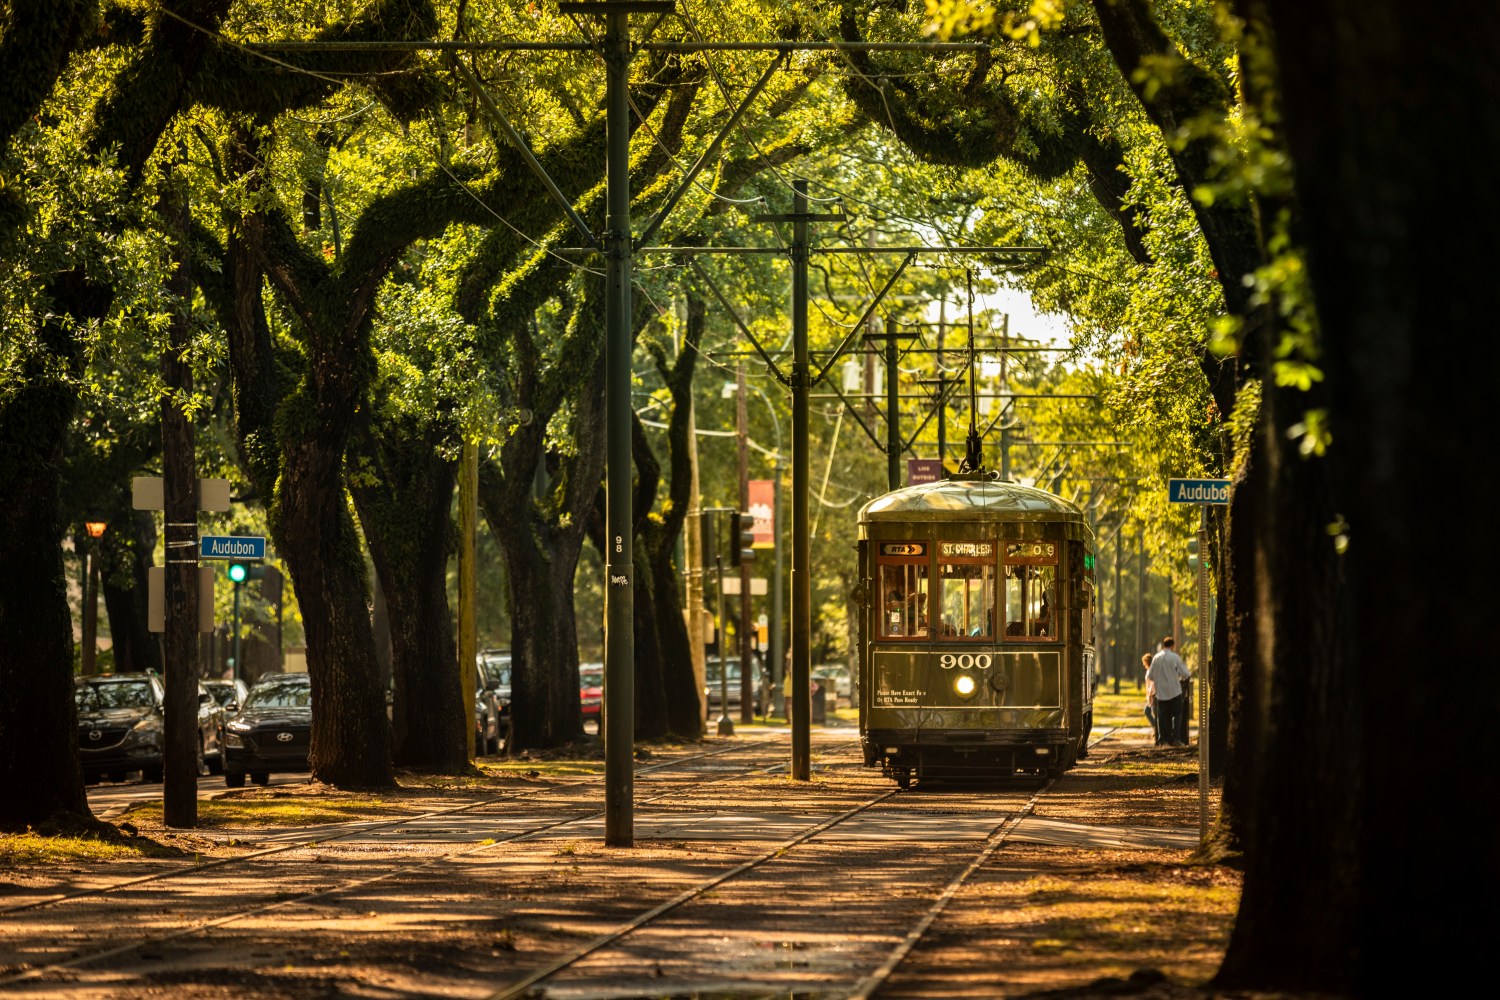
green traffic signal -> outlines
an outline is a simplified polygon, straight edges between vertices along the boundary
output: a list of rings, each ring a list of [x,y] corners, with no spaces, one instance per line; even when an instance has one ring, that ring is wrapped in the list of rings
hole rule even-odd
[[[228,575],[230,580],[237,584],[242,583],[248,578],[248,567],[242,563],[231,563],[228,567]]]

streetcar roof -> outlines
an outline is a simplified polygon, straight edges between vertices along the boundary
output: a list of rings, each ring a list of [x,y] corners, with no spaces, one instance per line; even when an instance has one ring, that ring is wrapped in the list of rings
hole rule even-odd
[[[1082,520],[1082,511],[1070,501],[1043,490],[1006,481],[985,479],[948,479],[911,486],[885,494],[866,503],[860,510],[859,522],[882,521],[973,520]]]

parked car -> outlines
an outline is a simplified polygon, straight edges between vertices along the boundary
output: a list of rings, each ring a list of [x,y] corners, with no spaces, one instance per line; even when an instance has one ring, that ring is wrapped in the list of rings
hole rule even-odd
[[[475,707],[475,755],[493,754],[498,752],[504,731],[504,706],[489,676],[490,672],[482,660],[476,664]]]
[[[585,721],[592,720],[597,721],[601,718],[602,708],[602,689],[604,677],[604,664],[591,662],[580,664],[580,694],[582,715]]]
[[[709,718],[722,714],[721,705],[720,663],[717,657],[710,655],[705,663],[705,690]],[[726,657],[724,662],[727,682],[728,711],[732,713],[741,710],[741,671],[740,660],[736,657]],[[754,663],[753,686],[753,713],[763,716],[768,692],[764,671],[758,659]]]
[[[203,686],[226,712],[235,713],[248,695],[248,686],[243,680],[236,678],[231,680],[220,679],[208,680],[203,681]]]
[[[852,686],[848,665],[841,663],[824,663],[812,668],[810,676],[822,686],[833,707],[837,707],[840,700],[845,704],[852,704]]]
[[[163,709],[165,693],[161,679],[156,674],[143,672],[80,677],[75,679],[81,769],[86,783],[97,783],[106,776],[113,781],[123,781],[131,771],[140,771],[143,781],[158,782],[163,779]],[[197,708],[198,772],[211,771],[216,774],[222,767],[224,712],[209,692],[199,684]]]
[[[479,654],[479,662],[482,668],[483,686],[492,693],[500,707],[499,722],[502,735],[507,731],[510,710],[512,675],[512,655],[507,649],[486,649]]]
[[[271,772],[308,771],[311,723],[311,686],[306,673],[264,674],[250,689],[238,713],[227,723],[224,770],[225,783],[230,787],[244,787],[247,775],[257,784],[268,785]]]

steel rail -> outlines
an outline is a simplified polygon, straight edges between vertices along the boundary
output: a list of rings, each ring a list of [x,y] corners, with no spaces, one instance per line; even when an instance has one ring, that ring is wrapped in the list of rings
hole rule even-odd
[[[221,917],[47,965],[42,965],[0,979],[0,986],[32,980],[56,971],[84,966],[147,946],[179,939],[288,906],[304,903],[375,884],[397,876],[423,870],[446,861],[464,857],[507,844],[527,841],[560,827],[599,818],[606,812],[602,809],[558,819],[535,828],[481,841],[411,864],[399,864],[382,873],[318,891],[256,905]],[[684,762],[783,742],[779,740],[765,740],[650,766],[649,770],[661,770]],[[416,820],[425,817],[406,817],[394,823],[384,823],[347,833],[343,836]],[[673,787],[643,801],[650,802],[666,798],[679,790]],[[731,774],[701,782],[700,787],[740,776]],[[776,764],[750,769],[750,773],[771,771],[784,765]],[[261,854],[310,846],[300,843]],[[589,783],[585,781],[548,788],[573,787]],[[445,810],[431,815],[447,815],[460,810]]]
[[[189,876],[209,870],[320,844],[325,844],[368,832],[419,821],[453,815],[475,809],[560,790],[574,788],[602,780],[601,776],[513,792],[452,807],[387,821],[364,821],[354,824],[329,824],[328,829],[349,828],[332,836],[315,836],[312,840],[199,863],[189,867],[122,880],[102,887],[74,891],[0,909],[0,917],[95,896],[156,881]],[[693,761],[759,746],[776,745],[781,740],[765,740],[692,755],[636,768],[636,774],[644,774],[677,766]],[[321,828],[313,827],[314,834]]]
[[[782,855],[786,851],[803,843],[820,833],[898,794],[899,789],[891,789],[828,820],[821,822],[778,844],[775,848],[715,876],[601,935],[562,958],[507,987],[489,995],[483,1000],[513,1000],[530,995],[531,988],[600,949],[624,937],[648,923],[698,897],[727,881]]]

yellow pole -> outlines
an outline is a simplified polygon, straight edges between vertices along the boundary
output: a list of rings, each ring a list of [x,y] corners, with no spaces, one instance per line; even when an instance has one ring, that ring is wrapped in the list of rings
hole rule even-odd
[[[477,592],[476,559],[478,451],[476,443],[467,440],[463,443],[459,480],[460,508],[459,581],[459,616],[458,652],[462,689],[462,707],[468,757],[473,758],[477,750],[473,717],[477,680],[476,676],[477,638],[475,601]]]

